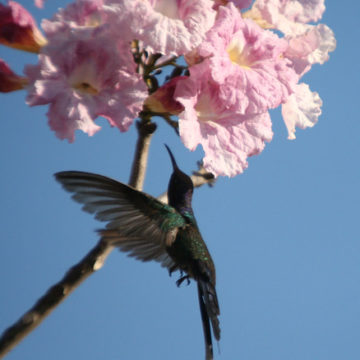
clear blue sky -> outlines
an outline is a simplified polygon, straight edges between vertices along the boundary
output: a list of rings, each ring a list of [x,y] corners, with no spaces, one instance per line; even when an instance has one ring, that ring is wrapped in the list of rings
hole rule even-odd
[[[203,187],[195,192],[194,207],[201,230],[216,263],[222,334],[220,355],[215,351],[216,358],[226,360],[358,360],[360,356],[360,299],[359,170],[360,140],[359,101],[360,73],[358,64],[360,55],[358,20],[359,2],[352,0],[344,6],[338,1],[329,1],[322,21],[334,29],[338,44],[325,66],[315,66],[305,79],[323,100],[323,114],[314,129],[298,130],[295,142],[287,140],[287,133],[278,111],[272,114],[275,136],[261,155],[250,159],[250,165],[244,174],[232,179],[220,178],[214,188]],[[73,169],[102,173],[127,183],[136,139],[134,129],[123,135],[100,120],[104,129],[91,139],[80,132],[74,145],[58,140],[46,125],[46,107],[28,108],[24,103],[25,92],[0,95],[1,233],[0,244],[0,332],[19,318],[54,283],[92,248],[98,240],[94,230],[102,226],[88,214],[83,213],[54,180],[53,172]],[[203,359],[204,349],[195,283],[177,288],[174,280],[156,263],[140,263],[115,250],[103,268],[88,279],[8,356],[8,360],[33,359],[41,360],[84,359],[92,360]],[[152,143],[145,191],[156,196],[166,189],[172,166],[162,143],[169,143],[183,171],[192,172],[203,151],[189,153],[166,123],[160,122]],[[25,62],[35,62],[34,56],[0,47],[0,55],[19,72]],[[49,16],[67,1],[49,0],[44,10],[36,10],[31,0],[21,1],[39,19]]]

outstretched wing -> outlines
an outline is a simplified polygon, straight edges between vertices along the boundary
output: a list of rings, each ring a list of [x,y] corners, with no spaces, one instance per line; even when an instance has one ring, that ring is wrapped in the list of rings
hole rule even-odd
[[[166,251],[165,243],[171,242],[175,239],[177,228],[185,225],[185,220],[174,208],[163,203],[152,197],[129,186],[107,177],[91,173],[75,171],[56,172],[55,177],[67,191],[73,193],[72,198],[83,205],[82,210],[94,214],[96,219],[107,222],[106,229],[99,231],[103,238],[139,260],[146,261],[154,260],[159,262],[165,267],[171,268],[175,265],[171,258]]]

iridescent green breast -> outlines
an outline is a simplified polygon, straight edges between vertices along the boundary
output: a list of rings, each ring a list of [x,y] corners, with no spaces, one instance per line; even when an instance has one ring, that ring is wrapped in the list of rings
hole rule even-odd
[[[178,230],[175,240],[171,246],[166,249],[169,254],[182,270],[187,272],[190,276],[195,277],[202,274],[196,274],[200,268],[206,270],[207,275],[215,279],[215,274],[214,265],[212,259],[205,243],[196,225],[188,224]]]

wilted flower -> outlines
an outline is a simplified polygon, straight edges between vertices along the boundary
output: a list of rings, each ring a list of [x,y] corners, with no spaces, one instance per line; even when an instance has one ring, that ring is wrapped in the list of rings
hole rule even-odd
[[[26,51],[37,53],[41,50],[39,49],[46,44],[46,40],[41,33],[30,13],[18,3],[14,1],[9,1],[7,6],[0,4],[0,43],[7,46]]]
[[[178,82],[187,77],[183,76],[179,76],[172,79],[166,83],[158,89],[146,99],[144,104],[147,108],[153,112],[158,113],[163,113],[167,114],[176,115],[183,111],[184,107],[179,102],[174,99],[174,93]]]
[[[4,93],[9,92],[10,92],[22,89],[28,84],[28,79],[25,77],[20,76],[16,74],[12,71],[8,65],[4,60],[0,59],[0,92]]]

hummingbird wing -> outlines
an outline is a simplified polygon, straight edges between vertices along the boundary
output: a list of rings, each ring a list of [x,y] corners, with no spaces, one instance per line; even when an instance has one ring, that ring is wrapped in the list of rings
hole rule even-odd
[[[58,172],[54,175],[57,181],[61,183],[64,189],[72,193],[72,198],[83,205],[82,210],[94,214],[97,220],[107,222],[106,229],[98,231],[102,237],[133,257],[143,261],[156,260],[163,266],[169,269],[177,267],[166,251],[166,245],[175,240],[178,227],[185,225],[185,220],[174,208],[159,201],[153,197],[115,180],[101,175],[91,173],[75,171]]]

